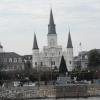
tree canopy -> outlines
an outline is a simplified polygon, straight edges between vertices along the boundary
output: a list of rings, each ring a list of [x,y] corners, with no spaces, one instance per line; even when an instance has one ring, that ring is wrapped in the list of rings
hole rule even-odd
[[[65,60],[64,59],[63,54],[62,56],[59,68],[59,74],[68,72],[68,71]]]
[[[88,66],[91,67],[98,67],[96,66],[100,65],[100,56],[99,52],[95,49],[93,50],[91,50],[88,56]]]

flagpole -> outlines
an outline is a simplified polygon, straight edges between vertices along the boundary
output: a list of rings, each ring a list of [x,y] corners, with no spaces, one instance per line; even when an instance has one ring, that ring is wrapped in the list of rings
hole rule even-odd
[[[81,55],[81,65],[80,63],[81,66],[81,70],[82,68],[82,46],[80,41],[80,45]]]

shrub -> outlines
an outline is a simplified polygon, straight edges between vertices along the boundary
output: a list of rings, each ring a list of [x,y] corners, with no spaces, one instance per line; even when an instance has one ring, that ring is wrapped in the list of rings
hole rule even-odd
[[[74,77],[77,77],[77,79],[82,80],[89,80],[93,79],[93,72],[77,72],[75,73],[71,73],[71,79],[74,79]]]

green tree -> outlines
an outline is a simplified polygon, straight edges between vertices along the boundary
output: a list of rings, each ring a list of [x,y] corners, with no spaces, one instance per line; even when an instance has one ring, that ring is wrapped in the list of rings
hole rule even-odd
[[[59,74],[68,72],[68,71],[65,60],[64,59],[63,54],[62,56],[59,69]]]
[[[88,66],[91,67],[98,67],[96,66],[100,65],[100,56],[99,52],[95,49],[93,50],[91,50],[88,56]]]

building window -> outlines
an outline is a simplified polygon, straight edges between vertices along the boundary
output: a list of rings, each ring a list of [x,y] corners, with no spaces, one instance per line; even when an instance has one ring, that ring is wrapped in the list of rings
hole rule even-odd
[[[47,52],[45,52],[45,56],[47,56]]]
[[[89,56],[85,55],[85,59],[88,59],[88,57]]]
[[[19,69],[22,69],[22,67],[23,66],[19,65]]]
[[[13,67],[11,66],[9,66],[9,69],[13,69]]]
[[[4,69],[7,69],[7,66],[4,66]]]
[[[41,67],[43,65],[41,61]]]
[[[51,61],[51,65],[55,65],[55,61]]]
[[[71,60],[69,63],[71,64]]]
[[[4,58],[4,62],[7,62],[7,58]]]
[[[12,58],[9,58],[9,62],[12,62]]]
[[[22,60],[21,58],[18,58],[18,61],[19,63],[23,61]]]
[[[17,62],[17,58],[14,58],[14,62]]]
[[[52,43],[50,41],[50,46],[52,46]]]
[[[55,61],[54,60],[53,65],[55,65]]]
[[[59,54],[60,56],[60,51]]]
[[[37,62],[35,62],[36,67],[37,66]]]
[[[17,69],[17,66],[15,64],[14,69]]]

